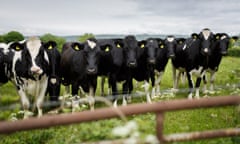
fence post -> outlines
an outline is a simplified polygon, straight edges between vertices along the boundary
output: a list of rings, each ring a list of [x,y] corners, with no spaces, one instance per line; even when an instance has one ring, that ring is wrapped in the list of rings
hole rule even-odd
[[[165,143],[163,136],[163,130],[164,126],[163,128],[164,120],[164,112],[159,112],[157,113],[156,114],[156,125],[157,137],[160,143],[163,144]]]

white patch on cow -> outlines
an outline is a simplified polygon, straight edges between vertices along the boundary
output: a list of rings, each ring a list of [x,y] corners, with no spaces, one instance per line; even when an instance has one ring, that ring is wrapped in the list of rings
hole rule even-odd
[[[198,69],[194,69],[189,72],[191,73],[189,74],[194,75],[198,77],[202,77],[203,74],[202,73],[203,67],[201,65]]]
[[[204,48],[204,52],[207,53],[208,53],[208,48]]]
[[[207,40],[210,35],[211,31],[207,29],[206,29],[202,31],[202,33],[204,37],[205,40]]]
[[[223,35],[220,39],[222,40],[228,37],[225,35]]]
[[[6,43],[0,43],[0,48],[3,48],[3,53],[6,54],[7,54],[8,50],[8,46],[9,47]]]
[[[44,58],[48,63],[49,65],[49,58],[45,50],[44,53]]]
[[[93,49],[96,47],[96,43],[93,41],[87,40],[87,42],[90,48]]]
[[[148,42],[153,43],[153,40],[152,39]]]
[[[172,42],[174,41],[174,37],[167,37],[167,41]]]
[[[186,43],[183,47],[183,49],[184,51],[187,47]]]
[[[35,60],[37,56],[39,53],[41,45],[41,42],[39,38],[35,37],[30,37],[32,38],[29,38],[26,44],[27,48],[28,49],[31,56],[32,62],[32,64],[31,71],[38,74],[40,74],[44,71],[35,63]]]

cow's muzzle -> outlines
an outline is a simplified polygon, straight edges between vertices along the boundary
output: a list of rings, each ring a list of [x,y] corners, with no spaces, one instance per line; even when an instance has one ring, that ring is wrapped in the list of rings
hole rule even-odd
[[[39,75],[43,73],[43,71],[40,67],[36,66],[32,66],[34,67],[30,67],[32,68],[30,69],[32,74],[37,75]]]

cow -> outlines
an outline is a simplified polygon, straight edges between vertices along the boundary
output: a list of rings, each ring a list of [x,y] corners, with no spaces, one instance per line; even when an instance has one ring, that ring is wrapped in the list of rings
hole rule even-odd
[[[48,82],[47,93],[45,93],[49,95],[49,98],[51,103],[51,107],[54,108],[59,105],[59,101],[58,100],[60,93],[60,86],[61,82],[60,77],[60,62],[61,56],[59,51],[58,51],[56,42],[52,41],[49,41],[46,46],[46,51],[49,58],[49,61],[50,69]]]
[[[149,81],[151,78],[151,84],[153,88],[155,83],[154,73],[156,61],[157,51],[159,47],[158,42],[156,39],[152,38],[148,38],[147,40],[143,40],[138,42],[137,57],[137,64],[138,64],[134,69],[133,67],[133,72],[132,74],[134,79],[138,81],[143,81],[145,82],[144,86],[146,97],[147,102],[150,103],[151,103],[151,97],[149,89],[150,89],[149,85]]]
[[[6,71],[7,66],[6,63],[6,59],[5,61],[6,57],[6,54],[8,50],[8,45],[4,43],[0,43],[0,85],[2,85],[8,82],[9,79],[8,78]]]
[[[202,78],[205,74],[208,64],[208,60],[211,52],[211,48],[210,50],[212,43],[214,34],[212,33],[210,29],[206,28],[205,28],[197,35],[193,35],[193,37],[187,39],[183,47],[184,55],[182,58],[184,58],[185,63],[184,67],[186,70],[189,88],[189,92],[188,97],[190,99],[192,99],[194,90],[194,86],[193,75],[196,75],[197,79],[195,85],[196,88],[195,95],[196,98],[199,98],[199,89]]]
[[[152,97],[160,95],[160,85],[162,77],[163,74],[166,66],[168,62],[168,59],[171,58],[175,57],[174,51],[173,51],[175,40],[174,36],[170,36],[172,35],[168,36],[164,40],[159,38],[157,39],[158,41],[158,48],[156,56],[155,72],[156,78],[154,86],[152,90]]]
[[[178,87],[178,83],[180,79],[181,74],[184,82],[185,71],[186,71],[184,67],[185,62],[184,61],[184,57],[183,59],[184,52],[182,48],[183,48],[185,40],[187,39],[183,38],[176,38],[176,42],[174,48],[175,57],[174,57],[171,59],[172,65],[173,84],[173,91],[177,91]],[[177,72],[178,69],[178,74]]]
[[[94,104],[95,102],[94,97],[97,85],[97,77],[99,60],[101,55],[100,50],[100,48],[96,40],[97,39],[88,39],[87,41],[83,43],[75,42],[68,42],[63,45],[63,48],[61,54],[61,59],[60,63],[61,73],[62,84],[66,86],[72,85],[72,92],[71,92],[73,97],[76,98],[78,94],[79,87],[81,87],[84,91],[89,93],[89,103],[91,110],[94,110]]]
[[[228,46],[229,46],[230,37],[225,33],[217,33],[216,35],[215,33],[213,40],[213,44],[211,46],[211,53],[208,60],[207,72],[211,73],[210,74],[210,92],[213,92],[214,90],[214,84],[216,72],[217,72],[222,59],[222,57],[227,55]],[[206,75],[203,76],[204,87],[204,91],[205,93],[207,92],[206,83],[207,85]]]
[[[138,65],[137,62],[137,55],[138,41],[137,41],[135,36],[131,35],[127,35],[121,40],[118,39],[116,40],[115,41],[117,45],[117,47],[119,47],[122,49],[123,53],[122,58],[121,56],[119,60],[118,58],[119,63],[121,62],[122,64],[120,68],[114,76],[110,78],[110,82],[112,87],[113,99],[113,104],[116,108],[117,104],[118,96],[118,92],[116,82],[123,82],[122,89],[123,98],[122,105],[126,105],[127,104],[127,100],[130,101],[130,95],[133,89],[132,78],[132,70]]]
[[[19,42],[12,42],[9,46],[9,51],[7,54],[7,64],[9,76],[11,80],[15,85],[18,93],[20,97],[24,112],[24,118],[29,118],[29,109],[30,105],[29,96],[33,96],[35,99],[34,105],[36,105],[38,112],[38,117],[42,116],[42,105],[44,101],[45,94],[47,89],[49,72],[49,58],[46,51],[49,45],[49,42],[43,44],[38,37],[31,37],[26,40]]]

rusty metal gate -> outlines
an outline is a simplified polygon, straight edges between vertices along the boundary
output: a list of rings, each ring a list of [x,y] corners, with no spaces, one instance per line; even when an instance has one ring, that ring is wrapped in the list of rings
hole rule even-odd
[[[158,139],[161,143],[177,141],[182,141],[199,139],[214,138],[218,137],[239,136],[240,134],[240,128],[231,128],[215,130],[198,132],[184,133],[165,135],[163,133],[164,113],[166,112],[173,111],[193,109],[201,108],[218,107],[222,106],[239,105],[240,103],[240,96],[216,96],[218,97],[196,99],[192,100],[185,99],[181,100],[174,100],[158,102],[151,104],[134,104],[126,106],[115,108],[105,108],[97,109],[94,111],[88,111],[78,112],[70,114],[62,114],[51,116],[44,116],[40,118],[31,118],[24,120],[20,120],[12,122],[5,121],[0,123],[0,134],[7,134],[12,133],[18,131],[22,131],[27,130],[54,127],[52,126],[67,125],[77,123],[86,122],[111,118],[118,117],[119,115],[118,111],[121,111],[125,116],[129,116],[135,114],[142,114],[150,112],[156,113],[156,119],[157,125],[156,123],[157,135]]]

